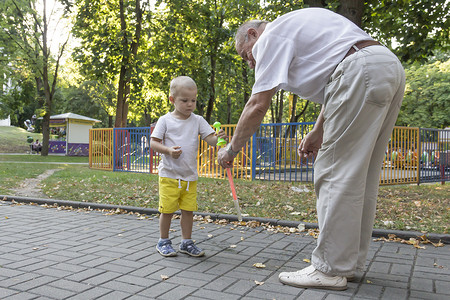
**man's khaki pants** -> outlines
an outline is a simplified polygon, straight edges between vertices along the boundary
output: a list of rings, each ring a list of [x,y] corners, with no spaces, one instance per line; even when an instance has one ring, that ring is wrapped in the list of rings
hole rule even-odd
[[[323,143],[315,162],[315,188],[317,196],[317,208],[320,233],[316,247],[312,254],[312,263],[318,270],[331,275],[349,276],[354,274],[355,270],[363,269],[370,242],[375,215],[381,166],[387,145],[400,108],[404,92],[405,82],[404,70],[395,55],[383,46],[368,46],[349,56],[340,63],[332,75],[325,91],[324,124]]]

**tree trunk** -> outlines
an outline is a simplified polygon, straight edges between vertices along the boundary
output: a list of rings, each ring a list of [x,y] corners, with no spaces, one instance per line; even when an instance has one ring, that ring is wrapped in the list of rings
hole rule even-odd
[[[210,82],[210,94],[207,107],[206,116],[205,118],[208,123],[210,123],[215,100],[215,78],[216,62],[215,55],[211,53],[210,58],[211,69]]]
[[[127,26],[125,18],[125,13],[124,0],[119,0],[120,12],[120,19],[122,35],[122,49],[123,53],[122,56],[117,98],[116,114],[115,127],[126,127],[127,125],[128,106],[129,106],[128,102],[130,93],[130,73],[136,57],[140,39],[142,24],[142,9],[140,4],[140,0],[136,0],[135,8],[136,20],[136,25],[134,37],[131,37],[131,46],[128,42],[129,36],[127,32]]]
[[[361,27],[362,23],[362,18],[364,11],[364,1],[356,0],[341,0],[337,10],[337,13],[344,16],[350,20],[354,23],[359,27]]]
[[[361,27],[362,23],[362,18],[364,10],[364,1],[358,0],[341,0],[336,12],[341,15],[346,17],[358,26]],[[304,3],[310,7],[327,7],[327,1],[321,0],[305,0]]]
[[[48,71],[49,56],[49,52],[47,44],[47,32],[48,28],[46,14],[46,0],[44,0],[43,3],[43,46],[42,50],[43,58],[43,84],[45,99],[44,111],[45,111],[42,131],[43,135],[43,140],[41,152],[41,156],[48,156],[49,146],[49,138],[50,132],[49,128],[51,111],[52,103],[52,94],[50,89]]]
[[[248,101],[250,97],[249,93],[247,92],[248,82],[247,65],[242,59],[242,70],[243,88],[244,92],[243,97],[244,104],[246,104]]]
[[[227,124],[231,124],[231,111],[232,103],[230,94],[228,94],[227,99]]]
[[[304,4],[310,7],[326,7],[327,4],[325,0],[304,0]]]
[[[291,110],[291,112],[290,117],[291,115],[289,122],[296,122],[296,108],[298,97],[299,96],[294,94],[293,97],[292,105]]]

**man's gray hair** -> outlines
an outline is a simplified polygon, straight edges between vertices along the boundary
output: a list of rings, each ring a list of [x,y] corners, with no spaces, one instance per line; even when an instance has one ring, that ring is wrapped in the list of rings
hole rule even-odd
[[[258,29],[262,24],[266,24],[270,22],[263,20],[251,20],[242,24],[238,29],[235,36],[235,46],[237,46],[242,44],[248,40],[248,37],[247,32],[249,28]]]

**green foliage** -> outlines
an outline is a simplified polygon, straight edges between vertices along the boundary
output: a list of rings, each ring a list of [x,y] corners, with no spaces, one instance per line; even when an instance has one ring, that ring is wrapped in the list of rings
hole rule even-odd
[[[234,32],[242,22],[251,19],[265,19],[271,21],[283,14],[313,3],[337,11],[346,0],[302,1],[280,0],[253,1],[249,0],[176,0],[140,1],[144,12],[138,52],[129,62],[121,58],[130,54],[130,49],[124,46],[124,39],[129,44],[135,40],[133,33],[136,27],[135,0],[57,0],[64,3],[66,12],[75,11],[73,34],[80,43],[72,55],[77,65],[58,84],[59,89],[55,91],[55,104],[52,113],[61,113],[70,111],[103,120],[101,126],[108,126],[115,112],[120,70],[124,65],[129,68],[126,79],[130,81],[129,102],[129,120],[139,126],[147,126],[171,109],[167,94],[170,80],[176,76],[189,75],[197,82],[199,89],[197,113],[209,118],[209,122],[236,123],[249,96],[254,78],[253,73],[234,51]],[[36,86],[36,78],[41,77],[42,57],[35,61],[29,54],[39,49],[38,42],[42,40],[41,31],[30,25],[34,14],[38,22],[42,21],[33,0],[3,0],[0,4],[0,75],[0,86],[10,80],[11,88],[0,99],[0,118],[10,114],[16,124],[23,123],[23,118],[30,118],[34,110],[43,108],[44,98],[43,89]],[[440,48],[445,54],[449,46],[449,2],[444,0],[434,1],[421,0],[383,1],[364,0],[363,28],[391,48],[405,62],[417,61],[421,64]],[[417,78],[409,73],[411,91],[407,92],[398,123],[415,125],[414,121],[426,125],[447,126],[444,115],[449,113],[444,106],[448,92],[445,82],[441,82],[444,72],[436,66],[429,66],[427,73],[429,77]],[[297,121],[314,121],[318,111],[318,105],[300,99],[297,104],[297,114],[306,106],[305,112]],[[121,28],[119,2],[125,6],[126,31]],[[283,104],[283,121],[288,121],[289,107],[286,93]],[[53,70],[55,58],[50,56],[49,71]],[[420,64],[411,67],[411,72],[419,72]],[[411,97],[420,97],[425,103],[418,104],[418,100],[412,101]],[[76,73],[80,73],[82,78],[70,79]],[[49,72],[50,83],[53,75]],[[445,62],[448,58],[438,58]]]
[[[392,49],[400,58],[404,62],[415,62],[413,61],[425,62],[427,58],[433,55],[433,51],[440,49],[444,51],[450,49],[449,36],[450,38],[450,17],[449,12],[450,6],[450,2],[445,0],[432,1],[426,0],[403,0],[399,1],[385,0],[380,1],[376,0],[366,0],[363,21],[363,28]]]
[[[397,123],[397,125],[422,127],[429,128],[444,128],[450,126],[450,58],[445,61],[437,61],[427,64],[421,65],[416,63],[406,69],[407,85],[402,106]]]

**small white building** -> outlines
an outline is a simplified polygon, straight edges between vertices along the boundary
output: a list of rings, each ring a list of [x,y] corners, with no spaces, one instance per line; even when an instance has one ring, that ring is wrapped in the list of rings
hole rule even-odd
[[[10,116],[9,115],[7,119],[5,119],[1,120],[0,118],[0,126],[11,126]]]
[[[49,140],[49,153],[56,153],[65,154],[69,156],[89,156],[89,131],[95,123],[102,121],[72,113],[64,113],[66,114],[55,115],[50,117],[50,130],[52,135],[56,135],[59,137],[55,140]]]

